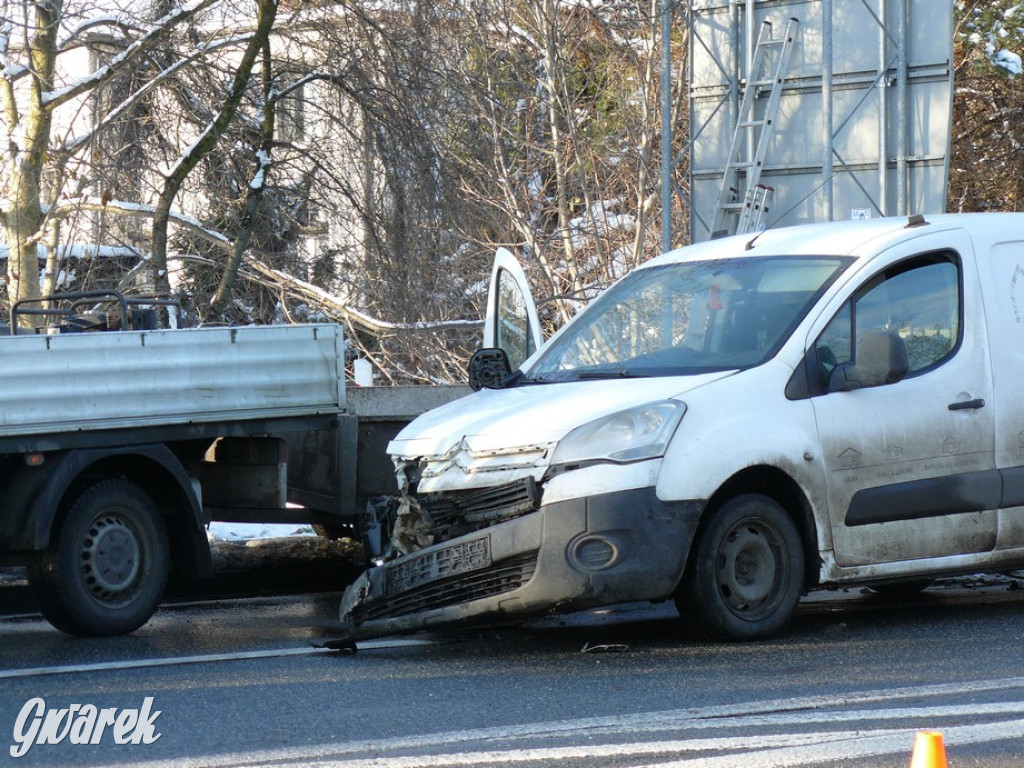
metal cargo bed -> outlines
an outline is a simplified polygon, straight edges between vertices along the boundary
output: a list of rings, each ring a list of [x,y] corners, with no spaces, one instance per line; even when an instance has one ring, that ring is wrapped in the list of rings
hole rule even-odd
[[[284,418],[338,413],[345,405],[343,338],[338,325],[268,326],[10,336],[0,338],[0,438],[4,437],[217,422],[232,420]]]

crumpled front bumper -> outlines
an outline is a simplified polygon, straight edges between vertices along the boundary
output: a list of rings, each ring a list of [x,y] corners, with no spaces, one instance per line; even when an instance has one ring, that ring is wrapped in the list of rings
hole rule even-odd
[[[650,486],[546,504],[536,512],[414,552],[365,571],[346,591],[339,610],[343,631],[352,640],[447,626],[494,623],[623,602],[670,597],[680,579],[699,517],[705,505],[703,501],[661,502]]]

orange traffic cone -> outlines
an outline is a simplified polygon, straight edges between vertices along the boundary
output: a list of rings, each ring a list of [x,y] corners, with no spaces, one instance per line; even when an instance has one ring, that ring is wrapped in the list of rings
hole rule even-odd
[[[948,768],[942,734],[934,731],[921,731],[916,734],[915,746],[909,768]]]

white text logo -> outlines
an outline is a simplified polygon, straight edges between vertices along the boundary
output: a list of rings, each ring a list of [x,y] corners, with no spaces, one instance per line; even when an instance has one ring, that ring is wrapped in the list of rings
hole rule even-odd
[[[152,712],[153,697],[145,697],[141,710],[125,708],[119,711],[115,708],[98,709],[93,705],[71,704],[68,708],[47,710],[43,698],[32,698],[23,706],[14,726],[13,738],[16,744],[10,747],[10,754],[15,758],[24,756],[33,744],[59,744],[67,737],[72,744],[99,744],[107,727],[111,728],[115,744],[152,744],[162,735],[154,732],[154,723],[161,711]]]

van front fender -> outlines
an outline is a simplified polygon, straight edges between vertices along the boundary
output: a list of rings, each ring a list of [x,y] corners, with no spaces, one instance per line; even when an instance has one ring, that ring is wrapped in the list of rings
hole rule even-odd
[[[827,500],[823,457],[819,455],[813,409],[809,401],[786,401],[781,395],[778,409],[763,399],[755,407],[741,400],[735,409],[721,404],[730,402],[729,398],[716,398],[715,402],[688,403],[688,411],[667,450],[657,480],[657,497],[666,501],[697,498],[712,499],[730,480],[750,467],[771,467],[784,473],[799,486],[810,505],[818,531],[818,544],[827,549],[828,539]]]

